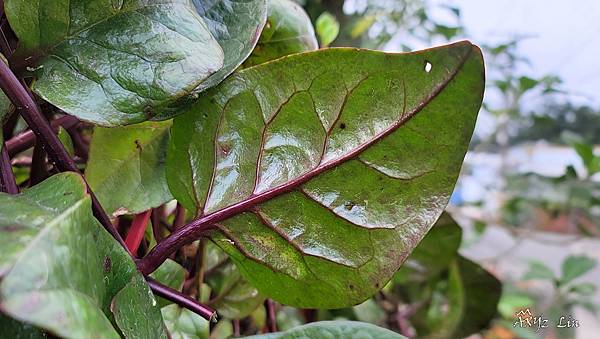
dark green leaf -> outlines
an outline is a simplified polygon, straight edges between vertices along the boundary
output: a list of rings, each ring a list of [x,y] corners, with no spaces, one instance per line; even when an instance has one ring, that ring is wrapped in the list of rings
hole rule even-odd
[[[272,333],[248,337],[258,339],[283,339],[306,338],[341,338],[382,339],[400,339],[405,337],[390,330],[366,323],[351,321],[320,321],[293,328],[285,332]]]
[[[441,319],[425,337],[432,338],[463,338],[480,331],[488,326],[495,317],[502,287],[500,282],[492,275],[475,263],[459,256],[451,265],[449,273],[448,286],[446,293],[448,307]]]
[[[0,324],[1,334],[4,338],[27,339],[34,339],[49,338],[46,334],[39,329],[35,327],[18,321],[8,317],[0,313]]]
[[[5,313],[16,319],[42,328],[64,337],[85,337],[92,333],[103,338],[120,338],[119,333],[130,334],[138,332],[145,337],[166,337],[158,308],[149,288],[139,273],[130,257],[99,224],[93,217],[91,211],[91,201],[82,178],[74,173],[63,173],[52,177],[19,195],[0,194],[0,244],[3,250],[0,262],[0,296],[0,306]],[[158,324],[149,325],[146,321],[158,320]],[[113,324],[117,324],[119,329],[114,329]]]
[[[224,52],[224,67],[216,73],[212,75],[195,90],[197,91],[212,87],[220,82],[227,76],[233,72],[250,54],[254,48],[258,40],[266,20],[267,14],[267,0],[192,0],[199,13],[204,19],[212,34],[220,44]]]
[[[31,56],[35,61],[37,79],[32,87],[40,96],[66,112],[88,121],[107,126],[137,123],[148,119],[159,120],[168,118],[176,112],[177,100],[187,95],[223,66],[223,51],[211,34],[207,26],[188,0],[147,0],[117,1],[96,0],[80,1],[57,0],[51,1],[5,0],[5,10],[11,26],[19,38],[20,48],[17,55],[22,61]]]
[[[205,339],[209,338],[209,325],[208,321],[196,314],[175,304],[172,304],[161,309],[166,326],[172,339]]]
[[[385,284],[443,211],[456,181],[473,129],[483,92],[483,65],[480,51],[467,41],[410,54],[394,54],[352,49],[333,49],[295,55],[238,72],[201,98],[185,113],[174,120],[167,164],[168,181],[172,192],[185,207],[211,220],[222,231],[212,235],[213,240],[231,256],[247,279],[262,292],[285,304],[306,307],[345,307],[362,302]],[[433,67],[427,72],[424,67],[429,63]]]
[[[166,150],[168,144],[171,121],[163,122],[148,122],[125,127],[111,128],[103,128],[97,127],[94,131],[86,175],[87,181],[106,211],[114,216],[125,214],[136,214],[158,206],[172,199],[166,180],[165,173]]]
[[[569,256],[563,261],[562,266],[562,275],[560,281],[561,284],[564,285],[581,276],[588,272],[595,267],[597,263],[596,260],[586,256]]]
[[[183,286],[186,276],[186,271],[183,267],[173,260],[167,259],[157,270],[150,275],[152,278],[169,287],[176,290],[181,290]],[[159,297],[158,299],[159,307],[163,308],[164,307],[171,303],[164,299]]]
[[[309,17],[299,5],[289,0],[268,0],[268,14],[267,21],[256,46],[251,55],[244,63],[245,67],[256,65],[291,54],[318,49],[318,45],[312,25]]]
[[[326,47],[330,45],[337,37],[339,33],[340,25],[336,18],[328,12],[324,12],[317,18],[315,28],[321,44],[321,47]]]
[[[447,268],[458,254],[458,250],[460,246],[462,238],[462,230],[449,214],[444,212],[433,228],[427,234],[414,250],[409,259],[407,259],[424,268],[431,273],[436,273]]]

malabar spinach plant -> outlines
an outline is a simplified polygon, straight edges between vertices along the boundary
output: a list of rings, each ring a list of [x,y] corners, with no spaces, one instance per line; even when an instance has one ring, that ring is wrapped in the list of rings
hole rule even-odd
[[[12,337],[60,336],[116,338],[215,337],[277,331],[277,303],[308,309],[333,309],[357,305],[383,289],[443,212],[455,183],[473,131],[484,88],[484,68],[480,49],[465,41],[417,52],[396,54],[350,48],[318,49],[313,27],[301,7],[287,0],[210,0],[48,1],[4,0],[0,47],[6,60],[0,63],[2,138],[0,213],[0,323],[2,332]],[[376,338],[400,338],[400,334],[365,323],[337,321],[312,324],[264,336],[273,338],[363,335]],[[478,266],[457,256],[455,247],[440,269],[453,279],[447,289],[452,300],[467,294],[466,274]],[[449,320],[448,336],[473,331],[458,318]],[[462,297],[459,311],[470,304]],[[424,264],[436,262],[432,256]]]

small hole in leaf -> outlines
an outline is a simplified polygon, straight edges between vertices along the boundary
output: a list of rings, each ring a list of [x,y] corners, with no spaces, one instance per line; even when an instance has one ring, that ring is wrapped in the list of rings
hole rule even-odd
[[[346,124],[345,123],[341,123],[340,125],[340,129],[345,129],[346,128]]]
[[[354,285],[350,284],[352,285],[349,285],[350,290],[351,289],[354,289]]]
[[[352,210],[355,205],[353,202],[349,201],[344,204],[344,208],[349,211]]]
[[[430,73],[432,69],[432,65],[429,61],[425,61],[424,68],[425,72]]]

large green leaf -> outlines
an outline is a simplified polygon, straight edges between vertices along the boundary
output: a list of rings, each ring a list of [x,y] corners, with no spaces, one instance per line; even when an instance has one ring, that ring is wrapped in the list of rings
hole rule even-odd
[[[341,339],[350,338],[371,339],[401,339],[405,337],[390,330],[366,323],[351,321],[320,321],[293,328],[285,332],[281,332],[252,336],[246,338],[263,339],[284,339],[307,338],[318,338]]]
[[[103,128],[97,127],[94,131],[86,173],[86,177],[90,186],[107,212],[114,215],[129,214],[136,214],[158,206],[172,199],[165,176],[166,149],[168,144],[171,121],[163,122],[147,122],[129,126],[114,128]]]
[[[316,39],[314,29],[310,19],[301,6],[289,0],[268,0],[268,14],[267,21],[256,46],[250,56],[243,65],[247,67],[259,64],[291,54],[318,49],[318,43]]]
[[[195,90],[197,91],[212,87],[220,82],[246,60],[254,48],[257,42],[266,20],[267,14],[267,5],[266,0],[192,0],[201,16],[204,18],[206,23],[212,34],[220,44],[224,52],[224,64],[223,68],[211,76]]]
[[[129,256],[92,216],[91,201],[82,178],[74,173],[64,173],[52,177],[19,195],[0,194],[0,242],[3,252],[0,258],[0,307],[4,313],[16,319],[42,328],[60,336],[72,338],[102,337],[107,338],[119,338],[121,333],[130,338],[141,337],[145,338],[166,337],[159,310],[148,286]]]
[[[468,146],[482,98],[484,79],[480,50],[466,41],[454,44],[410,54],[395,54],[353,49],[334,49],[294,55],[238,72],[202,97],[186,113],[174,119],[167,161],[167,177],[172,193],[188,210],[196,210],[199,218],[192,227],[214,225],[222,231],[212,234],[213,240],[231,256],[247,279],[262,292],[285,304],[311,308],[342,307],[359,303],[383,287],[442,212],[452,191]]]
[[[134,0],[128,1],[80,0],[76,1],[62,0],[46,1],[6,0],[5,7],[8,18],[20,41],[19,58],[25,61],[29,56],[34,59],[38,78],[33,87],[39,95],[61,109],[82,119],[103,125],[116,125],[136,123],[150,119],[155,120],[165,119],[174,114],[177,99],[187,95],[223,66],[223,51],[189,0]]]

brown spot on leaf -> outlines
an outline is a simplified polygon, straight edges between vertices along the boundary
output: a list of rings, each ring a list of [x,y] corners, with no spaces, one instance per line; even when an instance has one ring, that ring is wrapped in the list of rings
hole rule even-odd
[[[103,267],[105,275],[106,273],[107,275],[110,271],[112,267],[112,263],[111,260],[107,255],[104,259]]]
[[[341,123],[340,125],[340,129],[345,129],[346,128],[346,124],[345,123]]]
[[[139,151],[143,151],[141,150],[143,149],[141,144],[139,141],[139,140],[135,139],[137,140],[134,140],[134,142],[136,146],[136,147]]]

